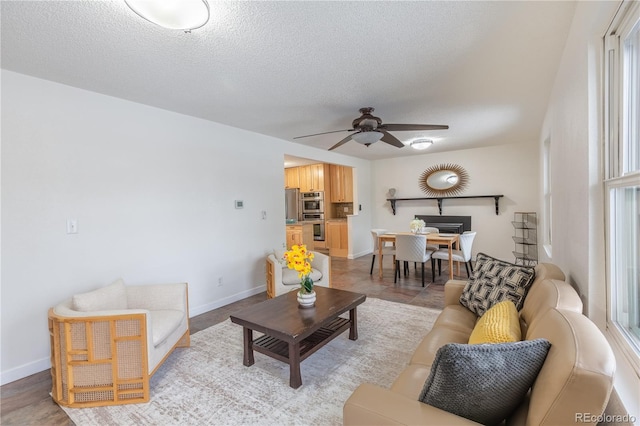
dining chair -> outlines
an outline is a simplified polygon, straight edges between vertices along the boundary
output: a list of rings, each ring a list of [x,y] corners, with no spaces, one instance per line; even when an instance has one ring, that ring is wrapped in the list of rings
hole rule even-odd
[[[373,269],[375,263],[376,255],[379,254],[379,241],[378,237],[389,232],[385,229],[372,229],[371,233],[373,241],[373,253],[370,272],[370,275],[372,275]],[[386,255],[391,255],[395,256],[395,246],[388,246],[385,244],[382,249],[382,259]]]
[[[425,234],[434,233],[439,234],[440,230],[438,228],[434,227],[423,227],[420,233]],[[439,247],[441,246],[434,244],[427,244],[426,248],[428,249],[426,250],[436,251],[441,248]]]
[[[404,274],[407,275],[408,267],[408,262],[419,262],[422,266],[422,286],[425,287],[424,274],[424,262],[431,259],[432,275],[432,282],[435,281],[435,264],[431,256],[432,251],[426,249],[426,236],[418,234],[398,234],[396,237],[396,253],[395,260],[394,283],[396,283],[400,273],[400,261],[404,261]]]
[[[452,261],[464,262],[468,277],[470,277],[470,272],[473,272],[473,266],[471,262],[472,250],[472,245],[477,232],[474,231],[466,231],[459,236],[459,242],[460,250],[452,250]],[[438,274],[441,275],[441,260],[449,260],[449,254],[448,249],[440,249],[431,254],[432,258],[438,260]],[[453,264],[448,266],[452,268]]]

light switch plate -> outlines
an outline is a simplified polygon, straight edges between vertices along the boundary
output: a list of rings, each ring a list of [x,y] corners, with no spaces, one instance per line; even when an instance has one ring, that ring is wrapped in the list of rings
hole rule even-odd
[[[78,232],[78,223],[76,219],[67,219],[66,228],[67,235],[68,234],[77,234]]]

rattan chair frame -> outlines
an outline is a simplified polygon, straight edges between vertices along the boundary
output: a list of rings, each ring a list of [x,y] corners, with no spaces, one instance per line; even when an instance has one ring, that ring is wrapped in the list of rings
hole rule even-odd
[[[147,339],[146,314],[142,313],[81,317],[64,317],[55,314],[51,307],[48,316],[51,346],[51,355],[52,399],[60,405],[77,408],[128,404],[148,402],[150,397],[149,382],[150,378],[177,347],[190,347],[190,327],[153,370],[149,374]],[[188,304],[186,314],[188,319]]]

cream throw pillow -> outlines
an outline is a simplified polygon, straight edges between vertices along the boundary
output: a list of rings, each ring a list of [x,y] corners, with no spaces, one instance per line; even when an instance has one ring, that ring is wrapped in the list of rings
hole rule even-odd
[[[127,303],[126,290],[122,279],[118,279],[113,283],[107,286],[90,292],[74,295],[72,299],[73,308],[77,311],[86,312],[109,310],[118,310],[127,309]]]

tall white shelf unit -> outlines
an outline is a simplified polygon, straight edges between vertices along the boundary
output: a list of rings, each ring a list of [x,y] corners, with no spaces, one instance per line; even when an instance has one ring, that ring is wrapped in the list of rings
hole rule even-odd
[[[515,263],[525,265],[534,265],[538,263],[537,224],[537,214],[534,212],[515,212],[513,221],[514,233],[513,239],[515,243],[515,250],[512,252],[515,257]]]

